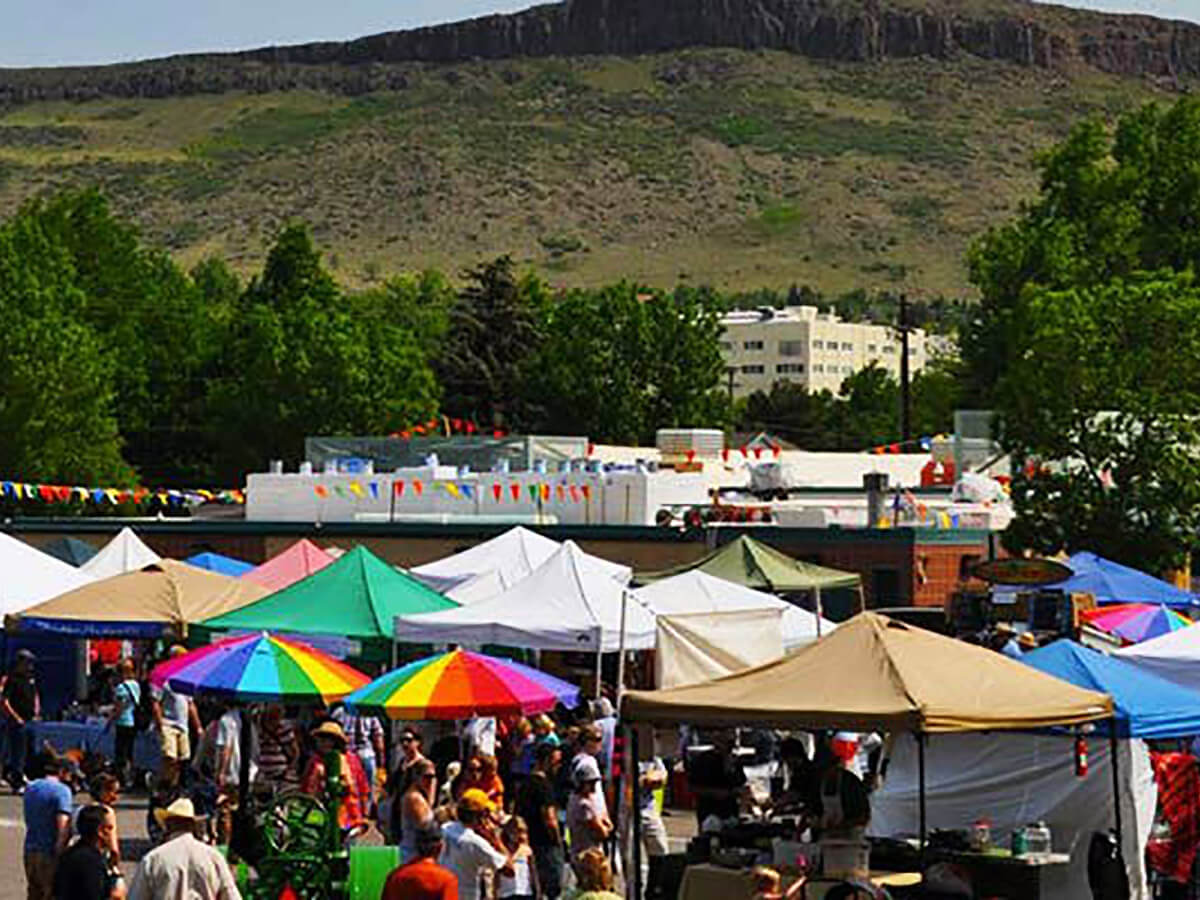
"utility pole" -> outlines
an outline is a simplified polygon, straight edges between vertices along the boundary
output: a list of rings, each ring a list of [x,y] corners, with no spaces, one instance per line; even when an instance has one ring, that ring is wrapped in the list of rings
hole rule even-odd
[[[727,366],[728,386],[728,394],[730,403],[732,404],[734,400],[735,380],[735,368],[731,366]]]
[[[899,316],[900,350],[901,426],[902,440],[906,446],[911,440],[911,388],[909,346],[909,335],[910,329],[908,317],[908,303],[906,293],[901,293],[899,299]]]

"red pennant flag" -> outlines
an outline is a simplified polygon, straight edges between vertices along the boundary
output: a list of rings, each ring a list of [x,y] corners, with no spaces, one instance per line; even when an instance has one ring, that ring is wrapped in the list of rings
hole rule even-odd
[[[571,485],[569,488],[569,491],[572,501],[577,504],[580,500],[579,488],[575,485]]]
[[[687,462],[690,464],[693,462],[697,452],[693,449],[689,449],[686,453]]]
[[[463,424],[461,419],[456,418],[451,420],[451,424],[454,431],[457,432],[462,430],[462,424]]]
[[[42,500],[46,502],[52,502],[55,498],[54,492],[49,485],[38,485],[37,490]]]
[[[591,486],[586,484],[581,486],[582,495],[586,498],[590,498],[591,494]]]
[[[746,445],[742,445],[739,450],[744,459],[748,457],[748,453]]]
[[[513,498],[514,502],[518,502],[520,499],[520,493],[521,489],[519,484],[514,483],[510,485],[510,491]]]
[[[900,446],[898,443],[890,444],[889,451],[892,454],[900,454]]]
[[[421,496],[423,492],[423,483],[418,479],[413,479],[413,488],[417,495]]]
[[[781,455],[781,446],[777,444],[772,446],[772,452],[775,458],[779,458]]]
[[[557,499],[560,503],[565,501],[565,490],[564,486],[560,484],[556,486],[556,493]]]
[[[403,495],[405,488],[405,482],[402,480],[398,480],[394,482],[394,492],[395,496],[399,497]]]
[[[400,432],[400,437],[405,441],[411,440],[411,432],[406,429]]]
[[[328,491],[326,487],[322,485],[314,485],[314,491],[317,496],[325,500],[328,496]]]
[[[493,438],[498,440],[504,437],[504,431],[496,428],[492,433]]]
[[[761,459],[762,451],[761,447],[754,448],[754,453],[756,460]]]
[[[467,421],[465,425],[465,429],[468,435],[472,435],[477,431],[477,426],[471,421]]]
[[[502,492],[502,485],[498,482],[493,484],[492,488],[492,492],[497,503],[501,502]]]
[[[724,448],[721,455],[724,462],[729,462],[730,452],[729,448]]]
[[[544,483],[541,487],[541,497],[543,501],[548,501],[550,496],[550,485]]]
[[[595,450],[595,444],[589,441],[586,448],[586,454],[589,458],[592,456]]]
[[[299,896],[292,887],[290,883],[284,885],[284,887],[280,894],[278,895],[277,900],[300,900]]]
[[[67,502],[71,499],[72,493],[72,489],[67,486],[58,486],[56,491],[58,499],[63,502]]]
[[[416,425],[413,430],[416,434],[423,435],[426,433],[426,429],[424,425]]]
[[[439,420],[436,418],[431,418],[426,424],[427,429],[431,431],[436,430],[439,426]]]

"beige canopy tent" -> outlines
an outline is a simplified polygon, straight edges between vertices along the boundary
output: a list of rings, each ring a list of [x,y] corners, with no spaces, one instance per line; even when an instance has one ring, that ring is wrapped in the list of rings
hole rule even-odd
[[[788,728],[837,728],[935,733],[988,730],[1016,730],[1079,724],[1112,716],[1112,704],[1109,696],[1079,688],[996,653],[876,614],[863,612],[823,639],[780,660],[709,682],[661,691],[629,691],[623,696],[623,716],[633,721],[733,726],[755,724]]]
[[[120,637],[139,638],[156,637],[168,628],[181,637],[185,635],[189,626],[214,616],[240,608],[267,595],[270,590],[254,583],[211,572],[173,560],[162,560],[140,570],[109,578],[80,587],[6,618],[6,628],[25,631],[66,634],[82,637]]]
[[[924,782],[925,741],[929,734],[998,730],[1025,730],[1086,723],[1114,716],[1111,697],[1074,686],[996,653],[873,613],[863,613],[842,624],[834,633],[788,657],[705,683],[657,691],[628,691],[622,699],[622,717],[628,722],[722,726],[757,725],[802,729],[848,729],[914,733],[917,740],[920,772],[920,835],[923,847],[926,829]]]

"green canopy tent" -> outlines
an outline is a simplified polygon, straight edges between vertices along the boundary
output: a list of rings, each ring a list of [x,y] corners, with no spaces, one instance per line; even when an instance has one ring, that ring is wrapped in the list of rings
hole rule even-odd
[[[635,580],[644,584],[697,569],[713,576],[753,589],[777,594],[806,593],[813,595],[815,611],[819,618],[822,614],[822,592],[843,589],[857,592],[861,604],[862,592],[861,577],[856,573],[842,571],[795,559],[770,546],[743,535],[696,562],[665,571],[639,574]]]
[[[383,639],[393,643],[395,618],[456,608],[458,604],[396,569],[360,545],[321,570],[252,604],[204,621],[202,627],[214,630],[267,630],[287,633],[328,635],[360,640]]]

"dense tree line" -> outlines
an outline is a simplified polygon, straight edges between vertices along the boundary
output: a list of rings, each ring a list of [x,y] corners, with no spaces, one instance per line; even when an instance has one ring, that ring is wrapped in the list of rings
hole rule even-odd
[[[970,255],[971,274],[982,295],[962,340],[969,403],[996,411],[996,433],[1013,456],[1017,521],[1005,536],[1011,548],[1045,552],[1088,549],[1157,573],[1182,562],[1195,543],[1200,517],[1200,291],[1194,276],[1200,264],[1200,98],[1186,96],[1167,109],[1152,104],[1122,117],[1112,128],[1100,121],[1086,121],[1039,159],[1040,193],[1015,219],[991,230],[976,243]]]

